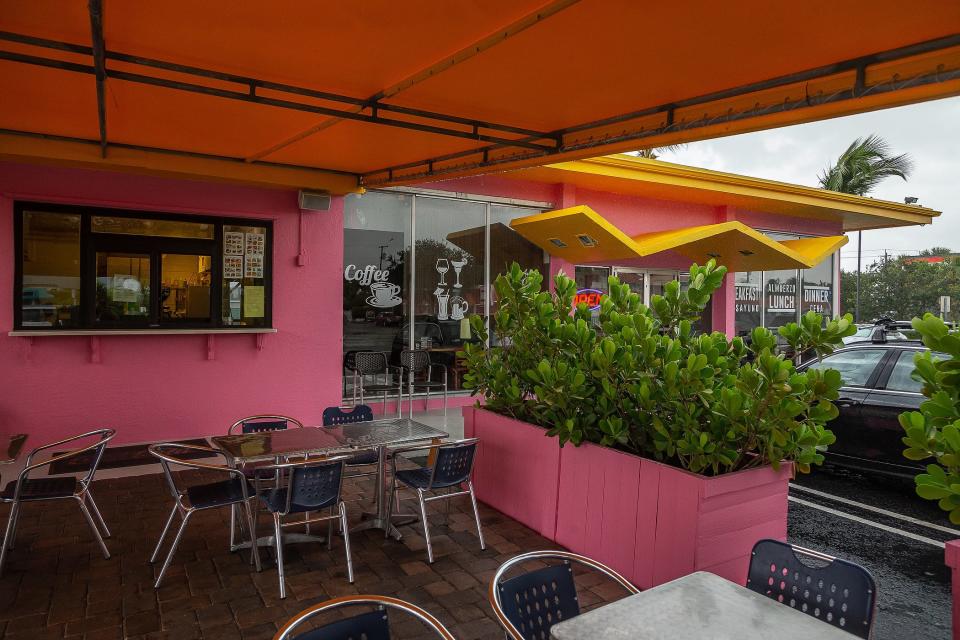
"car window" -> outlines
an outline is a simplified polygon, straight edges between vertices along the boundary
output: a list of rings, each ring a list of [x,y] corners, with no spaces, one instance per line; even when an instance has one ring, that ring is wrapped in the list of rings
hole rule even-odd
[[[820,362],[812,364],[810,368],[821,369],[833,368],[840,372],[844,386],[865,386],[874,370],[883,357],[885,349],[853,349],[832,354],[823,358]]]
[[[920,393],[923,385],[922,382],[912,379],[911,374],[914,369],[914,355],[919,352],[915,350],[905,350],[900,353],[885,388],[891,390]],[[941,360],[947,358],[946,354],[938,352],[934,352],[932,356],[934,360]]]

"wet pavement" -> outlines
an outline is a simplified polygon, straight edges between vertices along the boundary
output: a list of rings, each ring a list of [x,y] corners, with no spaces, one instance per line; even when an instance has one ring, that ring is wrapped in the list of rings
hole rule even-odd
[[[799,477],[790,492],[788,538],[791,543],[817,550],[861,564],[870,570],[878,584],[878,609],[874,629],[874,640],[949,640],[951,607],[950,573],[944,562],[944,550],[938,543],[960,537],[960,527],[953,526],[936,504],[916,496],[912,482],[868,474],[828,465],[812,474]],[[920,521],[914,522],[874,511],[870,507],[883,509]]]

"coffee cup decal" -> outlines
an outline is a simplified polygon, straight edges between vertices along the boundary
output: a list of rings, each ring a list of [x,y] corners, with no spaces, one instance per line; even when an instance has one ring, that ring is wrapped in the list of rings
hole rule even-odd
[[[372,295],[367,299],[367,303],[373,307],[382,308],[390,308],[399,305],[402,301],[398,295],[401,289],[399,285],[393,283],[382,281],[377,281],[370,284],[370,290]]]
[[[455,296],[450,301],[450,318],[454,320],[460,320],[464,318],[469,308],[469,303],[459,296]]]

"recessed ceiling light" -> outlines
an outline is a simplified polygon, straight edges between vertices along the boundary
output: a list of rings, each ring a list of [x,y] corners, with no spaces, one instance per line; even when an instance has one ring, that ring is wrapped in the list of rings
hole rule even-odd
[[[567,247],[566,243],[565,243],[558,238],[551,238],[550,237],[549,242],[559,248],[565,248]]]
[[[585,247],[594,247],[598,245],[597,240],[586,234],[577,234],[577,238],[581,244]]]

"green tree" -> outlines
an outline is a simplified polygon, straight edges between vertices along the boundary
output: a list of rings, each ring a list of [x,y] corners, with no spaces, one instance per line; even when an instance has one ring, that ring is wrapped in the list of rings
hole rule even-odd
[[[834,164],[828,167],[819,177],[820,186],[824,189],[863,196],[868,193],[881,182],[887,178],[895,176],[906,180],[913,169],[913,163],[908,154],[891,155],[886,141],[874,133],[864,138],[857,138],[841,155]]]
[[[869,265],[861,274],[860,304],[862,318],[868,320],[891,314],[896,319],[910,318],[928,313],[939,314],[939,297],[946,295],[960,304],[960,268],[951,263],[929,263],[900,258],[882,260]],[[841,272],[841,309],[849,311],[855,307],[856,272]],[[943,253],[932,253],[928,255],[943,255]],[[953,311],[952,316],[959,315]]]

